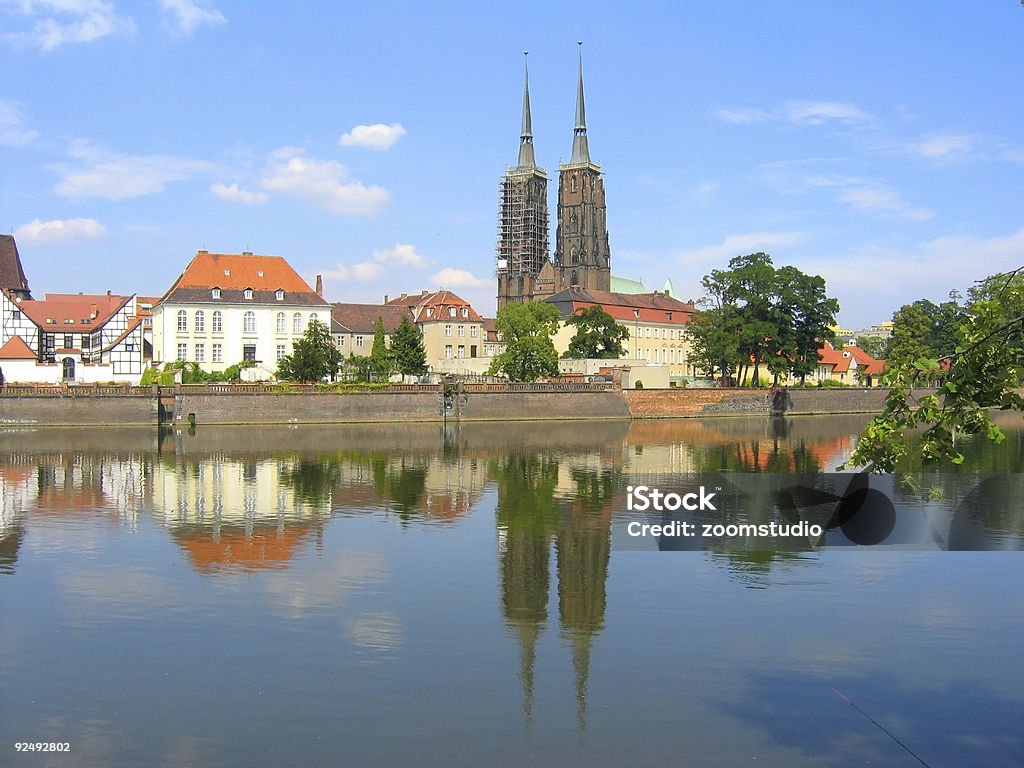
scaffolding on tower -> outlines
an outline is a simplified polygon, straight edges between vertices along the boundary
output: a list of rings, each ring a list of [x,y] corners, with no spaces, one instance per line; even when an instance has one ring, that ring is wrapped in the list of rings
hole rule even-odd
[[[517,173],[513,170],[506,173],[499,183],[498,234],[496,252],[496,274],[512,277],[528,275],[537,276],[548,258],[548,220],[546,200],[546,176],[534,170],[529,173]]]

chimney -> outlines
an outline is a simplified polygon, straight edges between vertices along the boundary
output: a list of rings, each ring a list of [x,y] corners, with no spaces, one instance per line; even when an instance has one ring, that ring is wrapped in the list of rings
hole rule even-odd
[[[315,292],[319,298],[323,298],[323,286],[322,275],[318,274],[315,281]]]
[[[254,254],[250,251],[243,251],[242,255],[245,256],[251,256]]]
[[[95,319],[98,315],[98,309],[96,304],[90,304],[90,319]]]
[[[383,303],[386,304],[389,302],[389,297],[386,293],[384,296]]]
[[[106,293],[107,297],[111,297],[111,291],[109,288]]]

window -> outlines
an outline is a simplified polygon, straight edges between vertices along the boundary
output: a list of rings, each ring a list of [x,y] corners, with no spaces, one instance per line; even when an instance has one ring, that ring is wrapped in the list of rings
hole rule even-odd
[[[19,310],[13,310],[12,313],[12,319],[15,320],[20,320],[22,316],[21,311]]]
[[[311,325],[319,320],[316,312],[310,314],[309,318],[308,325]]]
[[[574,173],[571,178],[571,190],[573,193],[577,192],[577,177]]]
[[[452,345],[445,345],[445,359],[452,359]]]
[[[245,312],[243,316],[243,333],[248,334],[256,334],[256,320],[255,313],[251,310]]]
[[[451,337],[452,335],[452,327],[450,324],[446,324],[444,329],[446,338],[447,337]]]
[[[183,333],[187,331],[187,312],[184,310],[179,310],[177,314],[177,330],[179,333]]]
[[[83,335],[81,341],[81,347],[84,351],[90,349],[91,337],[87,335]]]
[[[428,318],[432,316],[433,314],[433,308],[427,308],[427,312],[426,313]]]
[[[73,335],[69,334],[65,334],[64,337],[64,345],[63,345],[65,349],[70,349],[74,347],[74,342]]]
[[[454,307],[449,307],[449,314],[452,318],[456,316],[456,308]]]
[[[468,316],[468,307],[462,307],[461,312],[461,314],[463,318],[467,318]]]
[[[218,286],[211,289],[211,299],[221,299],[221,290]]]
[[[195,362],[200,363],[205,362],[205,344],[195,344]]]
[[[302,318],[300,313],[296,312],[293,316],[292,323],[292,330],[293,334],[302,334]]]
[[[243,298],[246,300],[251,300],[253,297],[253,289],[249,288],[245,288],[243,292]]]
[[[470,327],[470,336],[474,338],[476,338],[478,334],[478,327],[474,325]]]
[[[179,343],[177,346],[177,361],[185,361],[187,357],[187,344],[183,343]]]
[[[220,363],[223,359],[222,344],[218,343],[214,343],[212,346],[212,362],[216,363]]]
[[[275,299],[278,301],[284,301],[285,293],[283,289],[277,289],[275,292]]]
[[[465,345],[458,345],[457,352],[457,358],[461,359],[465,358]]]
[[[355,344],[357,348],[359,348],[363,347],[364,343],[364,337],[362,336],[356,336],[355,339]]]
[[[345,337],[343,336],[338,336],[337,339],[337,343],[339,347],[344,347],[345,345]]]
[[[465,336],[465,326],[463,325],[458,325],[457,328],[457,334],[460,338]]]
[[[276,331],[278,334],[282,334],[286,333],[286,318],[285,313],[279,312],[276,316]]]
[[[476,358],[477,356],[477,345],[471,345],[470,350],[470,357],[472,358]]]
[[[276,347],[276,359],[279,363],[286,355],[286,346],[283,344],[278,344]]]
[[[200,310],[195,313],[194,328],[196,333],[201,333],[205,332],[205,316],[204,311]]]
[[[222,319],[222,312],[218,310],[213,312],[212,317],[212,333],[222,333],[223,328]]]
[[[246,362],[256,362],[256,345],[243,345],[243,360]]]

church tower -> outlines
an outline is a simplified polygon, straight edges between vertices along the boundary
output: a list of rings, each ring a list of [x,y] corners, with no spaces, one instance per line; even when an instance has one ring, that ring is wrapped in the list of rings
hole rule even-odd
[[[590,159],[586,127],[582,65],[582,50],[580,46],[576,121],[570,162],[560,165],[557,211],[557,229],[554,262],[557,291],[576,285],[586,289],[609,291],[611,282],[610,251],[606,220],[605,191],[600,167]]]
[[[506,172],[500,183],[496,269],[498,281],[497,309],[501,309],[505,304],[530,301],[534,294],[538,276],[548,261],[548,236],[547,173],[536,165],[534,150],[530,107],[528,69],[524,61],[524,88],[522,122],[518,162],[516,166]]]

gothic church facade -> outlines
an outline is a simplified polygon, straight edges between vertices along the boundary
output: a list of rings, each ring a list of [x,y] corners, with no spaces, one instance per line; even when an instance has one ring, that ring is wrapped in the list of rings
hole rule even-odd
[[[506,304],[542,300],[570,287],[609,292],[611,283],[611,258],[606,220],[605,187],[600,167],[590,157],[586,126],[582,62],[580,54],[575,124],[570,162],[560,164],[557,204],[557,221],[554,255],[549,257],[548,234],[547,173],[535,163],[530,107],[528,71],[525,75],[522,121],[518,164],[506,172],[501,181],[498,223],[497,262],[497,306],[499,310]]]

